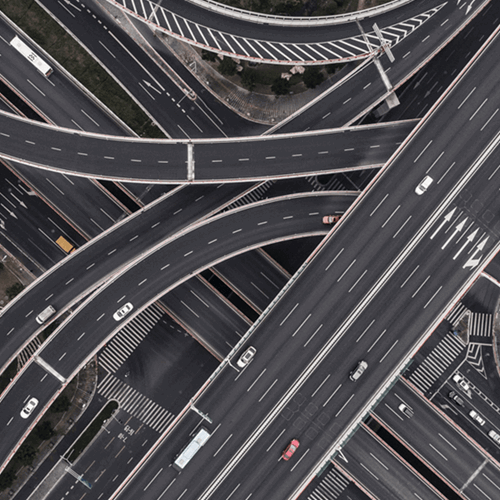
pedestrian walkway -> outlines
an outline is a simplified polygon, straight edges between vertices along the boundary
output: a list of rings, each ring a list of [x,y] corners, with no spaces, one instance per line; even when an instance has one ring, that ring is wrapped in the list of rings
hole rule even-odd
[[[458,325],[460,321],[469,311],[466,307],[465,305],[460,302],[459,301],[445,319],[454,327],[458,326]]]
[[[98,359],[99,365],[106,369],[109,373],[115,373],[130,356],[158,322],[165,313],[155,303],[145,310],[123,328],[120,331],[99,354]]]
[[[307,497],[307,500],[337,500],[349,484],[349,480],[336,469],[335,468],[331,468],[326,475],[321,480],[321,481]]]
[[[465,346],[458,336],[448,333],[430,353],[410,376],[409,380],[424,394],[437,382],[439,378],[450,366],[464,350]]]
[[[491,340],[493,327],[493,315],[485,313],[471,313],[469,323],[469,337],[471,342],[491,344]]]
[[[121,409],[128,413],[160,433],[164,432],[174,417],[170,412],[111,374],[107,374],[99,384],[97,390],[99,395],[105,396],[108,400],[114,400],[118,402]]]

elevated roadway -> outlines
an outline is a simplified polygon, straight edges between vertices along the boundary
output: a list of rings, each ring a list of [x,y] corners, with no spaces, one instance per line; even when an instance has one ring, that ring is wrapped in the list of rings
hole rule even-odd
[[[374,411],[375,419],[381,422],[392,433],[418,456],[458,494],[475,479],[478,473],[488,463],[494,465],[491,476],[494,482],[500,485],[500,472],[481,448],[442,416],[434,407],[402,381],[399,381],[377,407]],[[409,420],[398,408],[402,402],[411,408],[414,414]],[[468,498],[482,499],[477,493]]]
[[[211,384],[194,402],[195,406],[214,422],[207,425],[214,434],[180,476],[167,466],[202,419],[187,407],[172,433],[155,449],[151,460],[130,483],[119,498],[157,498],[162,495],[202,500],[232,497],[239,499],[296,498],[312,472],[346,442],[361,420],[404,367],[412,355],[500,248],[500,226],[498,216],[487,217],[498,212],[499,119],[496,111],[500,104],[499,72],[490,70],[495,64],[499,41],[497,34],[487,49],[470,64],[379,176],[371,189],[354,205],[308,263],[305,269],[249,332],[258,354],[242,374],[236,374],[228,362],[213,375]],[[300,439],[301,446],[290,464],[280,461],[281,451],[292,438]],[[368,361],[367,374],[354,383],[347,377],[359,359]],[[415,190],[425,175],[432,175],[435,183],[420,197]],[[248,344],[242,343],[232,354],[236,359]],[[472,254],[464,251],[469,244]]]
[[[399,500],[412,498],[430,500],[445,500],[444,496],[425,480],[421,477],[419,473],[410,466],[385,445],[375,434],[363,425],[353,436],[335,459],[336,465],[357,483],[361,489],[369,492],[373,498],[380,500]]]
[[[389,124],[364,126],[268,137],[252,137],[233,139],[207,140],[153,140],[133,138],[120,138],[54,127],[0,112],[0,157],[28,165],[68,174],[120,181],[167,183],[202,183],[251,181],[327,173],[382,166],[415,126],[418,121],[413,120]]]
[[[442,50],[449,48],[449,54],[445,56],[440,64],[449,68],[450,78],[440,90],[439,94],[446,88],[475,51],[479,48],[480,44],[470,54],[469,31],[477,34],[477,38],[486,37],[496,28],[496,19],[498,7],[490,1],[479,3],[475,2],[474,8],[469,15],[464,15],[464,10],[459,8],[456,2],[448,2],[439,13],[427,22],[411,36],[402,41],[392,49],[395,61],[391,62],[384,55],[379,60],[395,91],[434,58],[440,58]],[[373,60],[367,60],[356,68],[356,71],[347,77],[347,81],[327,90],[316,100],[270,129],[266,133],[278,132],[288,133],[306,130],[315,130],[350,125],[363,117],[385,99],[390,93],[384,84]],[[458,68],[452,64],[455,58],[466,59]],[[421,92],[425,85],[416,82],[417,88]],[[450,53],[454,54],[453,59],[447,59]],[[405,105],[393,108],[400,111]],[[432,103],[437,99],[438,95],[433,98]]]
[[[145,308],[167,292],[201,271],[217,263],[241,253],[271,243],[299,237],[324,234],[328,227],[322,223],[322,214],[332,212],[338,205],[337,196],[326,193],[302,194],[269,200],[233,210],[194,224],[165,241],[142,258],[130,263],[126,269],[116,275],[85,301],[56,331],[24,368],[2,396],[0,404],[0,426],[9,430],[9,438],[3,439],[0,448],[2,468],[23,438],[41,416],[44,410],[71,379],[102,345],[123,327],[126,322],[116,322],[112,314],[125,303],[131,302],[135,309],[127,316],[126,321],[131,320]],[[36,397],[41,402],[29,420],[22,419],[19,414],[28,397]],[[196,250],[202,240],[205,244],[203,252]],[[0,319],[13,318],[14,314],[4,314]],[[35,313],[31,312],[26,315],[31,321]],[[137,286],[137,276],[141,276],[141,285]],[[35,299],[37,303],[49,303],[45,300]],[[44,375],[40,376],[40,369],[44,370]]]
[[[0,333],[2,345],[0,352],[0,366],[2,371],[31,339],[43,330],[35,321],[35,317],[47,304],[51,304],[58,312],[57,317],[128,263],[134,260],[144,252],[196,221],[201,221],[212,215],[252,187],[247,185],[207,186],[197,186],[181,187],[169,193],[162,198],[106,231],[65,259],[60,265],[49,270],[42,277],[27,288],[4,308],[0,317]],[[119,242],[128,242],[128,244],[116,244]]]
[[[447,3],[439,0],[415,0],[411,2],[393,2],[400,8],[367,10],[361,20],[340,23],[336,16],[315,19],[297,19],[293,22],[283,20],[279,23],[272,22],[270,18],[230,18],[218,12],[201,8],[194,2],[179,0],[160,3],[149,2],[135,2],[128,0],[107,0],[140,20],[150,22],[155,28],[183,41],[225,55],[242,59],[278,64],[323,64],[363,59],[371,56],[379,50],[380,42],[372,28],[373,22],[378,24],[386,41],[393,46],[438,12]]]
[[[265,309],[270,302],[285,285],[291,276],[283,269],[263,251],[257,251],[253,252],[248,252],[237,261],[229,261],[223,262],[211,269],[216,275],[233,290],[255,310],[260,313]]]

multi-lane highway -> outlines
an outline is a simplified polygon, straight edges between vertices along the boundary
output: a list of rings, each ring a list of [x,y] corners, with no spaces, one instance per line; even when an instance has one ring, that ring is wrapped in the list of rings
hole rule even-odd
[[[210,187],[191,186],[174,190],[134,215],[93,239],[91,243],[81,248],[64,261],[61,266],[52,269],[8,305],[0,318],[1,330],[3,336],[0,366],[4,368],[23,346],[42,329],[34,320],[35,314],[28,314],[35,304],[44,304],[49,301],[55,307],[59,314],[85,296],[129,262],[190,224],[212,215],[250,188],[247,184],[230,186]],[[127,245],[116,244],[127,240]]]
[[[111,336],[122,328],[123,324],[113,318],[113,313],[125,303],[130,302],[136,306],[126,319],[131,319],[151,303],[171,289],[191,276],[221,261],[243,252],[274,242],[325,233],[325,226],[322,222],[322,215],[336,210],[338,206],[337,196],[326,193],[313,193],[274,199],[222,214],[179,231],[147,254],[140,262],[115,276],[83,303],[51,337],[32,363],[26,366],[0,402],[2,409],[0,413],[1,425],[12,425],[10,438],[2,441],[1,449],[2,463],[7,459],[9,452],[28,429],[43,409],[90,358]],[[28,395],[36,392],[41,405],[30,421],[18,418],[20,409],[13,401],[24,401]],[[36,380],[40,365],[48,370],[49,377],[41,377],[39,386],[35,389],[29,381]],[[140,278],[141,285],[136,286],[136,271],[143,277],[154,269],[155,277]],[[110,303],[114,305],[112,314],[96,311],[96,306],[106,311]],[[201,240],[207,245],[202,253],[194,250]],[[36,314],[34,310],[29,313],[18,311],[26,317],[33,318]],[[54,298],[48,296],[36,302],[46,304]],[[87,328],[90,316],[94,324],[91,330]],[[74,278],[67,281],[65,286],[71,285]],[[7,314],[1,318],[6,319],[15,315]],[[108,252],[108,256],[115,253],[115,249]],[[108,293],[111,299],[103,298]],[[15,327],[7,335],[14,333]],[[61,295],[64,301],[64,290]]]
[[[141,495],[148,484],[148,497],[160,496],[168,487],[169,495],[191,498],[236,497],[269,498],[271,489],[276,497],[287,498],[295,495],[308,471],[346,438],[389,378],[398,373],[412,352],[497,250],[498,240],[495,220],[484,219],[482,213],[497,213],[495,174],[498,162],[489,144],[496,136],[498,120],[494,116],[499,103],[497,75],[486,71],[494,64],[497,38],[421,126],[374,185],[343,220],[300,277],[254,331],[251,341],[259,354],[240,376],[227,364],[195,404],[212,418],[214,435],[195,458],[192,466],[197,472],[198,483],[189,482],[190,474],[177,475],[163,464],[172,462],[176,450],[200,422],[198,415],[189,412],[154,455],[154,459],[124,493],[124,497]],[[280,463],[280,451],[293,437],[302,443],[291,465]],[[359,359],[368,361],[368,374],[354,384],[347,376]],[[414,190],[426,174],[434,177],[434,185],[421,197]],[[464,252],[465,246],[483,242],[472,258]],[[479,196],[483,202],[479,213],[472,211]],[[458,237],[465,226],[470,243]],[[210,469],[199,468],[200,463],[211,463]],[[473,146],[465,139],[475,134]],[[454,208],[466,198],[466,207]],[[361,233],[351,229],[363,226]]]
[[[161,5],[152,2],[144,3],[131,3],[126,0],[108,0],[140,19],[152,23],[156,28],[184,41],[226,55],[243,59],[278,64],[321,64],[362,59],[374,54],[381,44],[372,27],[375,22],[381,27],[384,38],[391,44],[395,44],[441,9],[445,3],[439,0],[398,1],[381,8],[348,17],[347,21],[341,22],[334,16],[317,19],[297,19],[293,21],[282,17],[273,21],[274,16],[247,16],[230,17],[210,9],[200,8],[196,3],[182,0]]]
[[[124,494],[144,495],[176,494],[188,498],[207,498],[222,495],[238,498],[269,498],[270,492],[284,498],[295,494],[302,486],[302,479],[333,444],[340,445],[348,428],[356,423],[369,406],[367,402],[395,372],[394,363],[399,364],[443,313],[459,291],[463,291],[497,249],[498,241],[495,174],[496,142],[498,87],[495,72],[479,82],[473,72],[485,75],[485,68],[494,67],[491,47],[428,119],[418,129],[369,191],[312,259],[308,267],[254,331],[252,340],[259,354],[244,372],[236,375],[226,363],[196,404],[212,417],[214,435],[195,461],[206,460],[213,466],[199,473],[199,484],[190,484],[188,473],[175,477],[173,471],[148,467]],[[30,380],[39,380],[41,406],[46,405],[65,382],[99,345],[118,329],[111,315],[120,302],[131,299],[136,307],[130,318],[171,286],[224,255],[279,238],[281,226],[288,226],[282,235],[303,231],[312,214],[320,219],[317,197],[309,209],[305,200],[295,215],[259,213],[259,207],[248,211],[256,218],[241,222],[235,213],[236,227],[216,226],[233,218],[219,217],[197,229],[207,229],[207,242],[213,254],[205,251],[201,262],[198,249],[205,236],[188,231],[180,238],[174,237],[166,255],[159,249],[127,272],[114,279],[87,301],[44,349],[36,362],[30,365],[2,401],[2,408],[10,408],[34,390]],[[189,412],[157,453],[155,463],[171,463],[173,450],[181,448],[199,417]],[[370,376],[357,383],[358,392],[346,379],[354,359],[368,359]],[[280,448],[299,434],[302,445],[289,468],[279,462]],[[27,428],[12,415],[13,433],[2,451],[9,451]],[[434,177],[426,193],[414,193],[425,173]],[[196,159],[189,145],[182,161],[194,168]],[[85,334],[90,320],[94,325],[91,339]],[[471,257],[464,252],[468,245],[476,250]],[[322,206],[326,213],[339,205]],[[473,135],[477,138],[472,146],[466,140]],[[211,157],[209,163],[219,163],[221,158]],[[74,352],[74,345],[81,345],[80,352]],[[250,160],[239,156],[237,162]]]
[[[176,141],[123,138],[79,132],[69,129],[55,128],[1,112],[0,117],[0,156],[29,165],[69,174],[125,181],[166,183],[239,181],[307,175],[382,166],[416,124],[413,120],[398,123],[301,133],[290,135],[240,139],[212,140],[207,142],[180,140]]]
[[[448,484],[452,488],[458,493],[473,483],[478,473],[488,462],[493,466],[493,473],[490,477],[500,491],[500,472],[489,458],[487,454],[481,451],[475,443],[443,418],[434,407],[413,391],[404,382],[398,382],[392,390],[377,407],[374,413],[376,419],[378,420],[400,439]],[[399,410],[400,404],[405,404],[412,409],[413,415],[410,419]],[[482,498],[477,495],[470,498]]]
[[[445,500],[443,496],[430,484],[419,476],[418,472],[413,469],[383,443],[380,439],[363,425],[353,436],[335,460],[337,466],[360,484],[361,488],[367,491],[377,499],[392,500],[411,499],[409,498]]]

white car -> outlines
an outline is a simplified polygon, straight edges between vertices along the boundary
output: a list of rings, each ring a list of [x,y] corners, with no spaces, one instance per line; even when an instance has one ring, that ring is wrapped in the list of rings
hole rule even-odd
[[[403,403],[401,403],[398,408],[406,417],[411,418],[412,418],[413,414],[413,412],[411,408],[405,404]]]
[[[491,430],[488,432],[488,436],[492,439],[499,444],[500,444],[500,435],[493,430]]]
[[[464,392],[468,392],[470,389],[470,387],[461,375],[457,373],[453,376],[453,380]]]
[[[35,398],[31,398],[26,405],[25,405],[20,414],[22,418],[27,419],[31,414],[38,404],[39,401]]]
[[[240,357],[237,362],[237,366],[241,368],[243,368],[251,361],[254,356],[256,352],[256,351],[255,347],[251,346],[246,349],[246,350]]]
[[[416,188],[415,191],[416,195],[423,195],[433,182],[433,178],[429,176],[427,176],[423,178],[423,179]]]
[[[130,303],[127,303],[118,310],[113,314],[113,318],[117,321],[119,321],[122,319],[133,309],[133,305],[129,302]]]
[[[474,410],[472,410],[469,412],[469,416],[480,425],[483,426],[486,422],[484,418],[477,412]]]

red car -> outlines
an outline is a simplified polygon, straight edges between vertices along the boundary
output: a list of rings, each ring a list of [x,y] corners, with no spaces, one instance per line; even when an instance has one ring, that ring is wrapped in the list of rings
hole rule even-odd
[[[299,442],[297,439],[293,439],[285,449],[282,454],[282,456],[283,460],[288,461],[293,455],[299,446]]]
[[[339,216],[327,215],[328,216],[324,216],[322,220],[324,224],[333,224],[337,222],[338,222],[341,217],[339,214]]]

